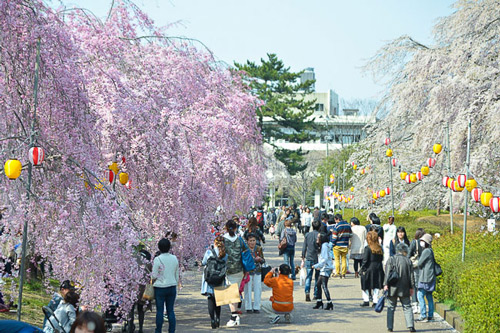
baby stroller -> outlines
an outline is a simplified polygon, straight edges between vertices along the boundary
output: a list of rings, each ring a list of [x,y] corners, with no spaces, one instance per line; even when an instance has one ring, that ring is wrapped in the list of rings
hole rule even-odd
[[[53,311],[48,307],[43,305],[42,310],[47,320],[47,323],[53,328],[54,332],[59,333],[68,333],[70,332],[66,332],[55,315]]]
[[[105,323],[106,330],[110,333],[113,329],[113,324],[119,323],[119,319],[117,315],[116,316],[116,311],[118,307],[118,303],[113,303],[103,314],[102,316]],[[135,328],[133,323],[132,322],[132,326],[130,331],[128,325],[130,324],[126,321],[125,320],[124,324],[121,329],[121,332],[129,332],[129,331],[133,332]]]

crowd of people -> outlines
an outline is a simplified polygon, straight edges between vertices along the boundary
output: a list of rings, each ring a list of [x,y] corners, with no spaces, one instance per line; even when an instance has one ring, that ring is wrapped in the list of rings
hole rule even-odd
[[[304,271],[305,302],[316,302],[312,309],[334,310],[333,298],[328,285],[332,278],[344,279],[348,273],[360,280],[361,307],[375,306],[383,294],[387,301],[387,331],[393,331],[394,313],[398,299],[402,305],[407,327],[411,332],[415,331],[414,321],[428,322],[433,320],[434,312],[433,293],[436,283],[435,260],[431,245],[433,236],[418,228],[411,242],[403,226],[396,227],[394,217],[389,217],[388,222],[382,226],[379,217],[372,212],[368,217],[368,224],[364,227],[355,216],[348,222],[339,214],[316,208],[293,206],[289,207],[273,208],[266,212],[260,207],[251,211],[245,218],[234,217],[226,222],[219,230],[214,230],[214,242],[209,246],[200,262],[204,269],[201,284],[201,294],[207,298],[208,310],[212,329],[220,327],[222,305],[229,304],[230,320],[224,325],[231,327],[240,325],[243,311],[249,314],[267,313],[272,324],[282,321],[291,322],[294,305],[294,283],[300,271]],[[179,262],[175,255],[171,253],[172,237],[165,237],[158,242],[158,251],[153,258],[145,249],[139,252],[138,260],[146,266],[145,277],[151,279],[156,307],[155,332],[162,332],[164,320],[168,321],[168,332],[176,332],[176,320],[174,307],[179,281]],[[103,317],[78,307],[79,298],[74,286],[70,281],[64,281],[46,308],[48,313],[44,322],[44,332],[51,333],[61,329],[67,332],[104,332]],[[152,305],[144,297],[146,286],[142,285],[137,301],[129,316],[128,325],[130,333],[134,331],[134,309],[138,308],[139,332],[143,330],[145,307]],[[265,258],[266,236],[278,238],[278,249],[271,249],[283,257],[283,263],[276,267],[271,267]],[[300,233],[304,234],[300,265],[294,263],[298,237]],[[262,283],[272,289],[272,297],[268,300],[262,300]],[[353,273],[349,269],[349,259],[354,261]]]

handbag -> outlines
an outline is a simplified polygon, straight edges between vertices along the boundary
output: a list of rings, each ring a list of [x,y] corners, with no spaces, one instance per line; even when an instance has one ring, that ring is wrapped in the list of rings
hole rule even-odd
[[[434,266],[434,270],[435,276],[439,276],[443,274],[443,271],[440,265],[435,261],[434,252],[432,252],[433,256]]]
[[[375,312],[380,313],[383,311],[385,304],[385,299],[387,295],[387,291],[385,291],[381,297],[379,299],[375,307]]]
[[[417,241],[415,240],[412,241],[417,242],[416,245],[416,250],[414,255],[409,258],[412,263],[413,268],[418,268],[418,264],[419,250],[419,245]]]
[[[285,250],[286,249],[288,244],[287,239],[287,232],[285,227],[285,232],[284,236],[281,240],[278,245],[278,249],[281,251]]]
[[[266,275],[271,271],[272,267],[266,264],[266,265],[261,267],[261,280],[264,281]]]
[[[145,288],[145,290],[142,297],[142,300],[151,301],[153,300],[155,296],[154,293],[154,288],[152,284],[150,283],[148,283]]]
[[[214,294],[216,302],[216,306],[219,306],[229,304],[238,303],[241,301],[238,284],[234,283],[233,284],[226,286],[214,287]]]
[[[246,249],[241,252],[241,258],[243,267],[245,272],[249,272],[256,269],[256,267],[254,259],[251,253],[249,248],[245,245],[241,238],[239,238],[241,247]]]

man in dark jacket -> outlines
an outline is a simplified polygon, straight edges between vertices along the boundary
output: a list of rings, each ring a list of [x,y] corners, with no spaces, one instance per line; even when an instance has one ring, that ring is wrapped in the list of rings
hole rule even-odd
[[[414,320],[410,297],[414,294],[415,285],[412,262],[407,258],[408,246],[404,243],[399,243],[396,247],[396,255],[392,257],[387,261],[385,270],[386,272],[384,283],[384,291],[388,291],[387,302],[388,300],[387,311],[387,327],[389,332],[393,332],[394,316],[394,312],[399,298],[402,304],[407,327],[410,332],[415,332],[414,325]],[[388,285],[388,280],[391,276],[393,271],[396,271],[398,276],[397,282]]]
[[[317,281],[319,277],[320,270],[315,270],[312,266],[318,263],[318,249],[317,238],[321,224],[319,221],[315,221],[312,223],[313,231],[306,234],[303,245],[302,254],[302,261],[307,271],[307,275],[305,283],[306,302],[311,301],[310,294],[310,289],[313,272],[315,276],[315,280],[314,295],[316,295],[317,287]]]

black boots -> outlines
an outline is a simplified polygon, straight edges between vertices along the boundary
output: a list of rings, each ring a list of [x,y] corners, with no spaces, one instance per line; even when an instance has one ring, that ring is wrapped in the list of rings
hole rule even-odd
[[[368,307],[369,306],[369,302],[364,302],[359,305],[362,307]]]
[[[319,309],[319,308],[323,309],[323,302],[321,301],[317,301],[316,305],[312,308],[315,309]]]
[[[305,298],[306,302],[311,302],[310,294],[306,294],[306,300]]]
[[[330,300],[327,304],[327,306],[325,310],[333,310],[333,304]]]

